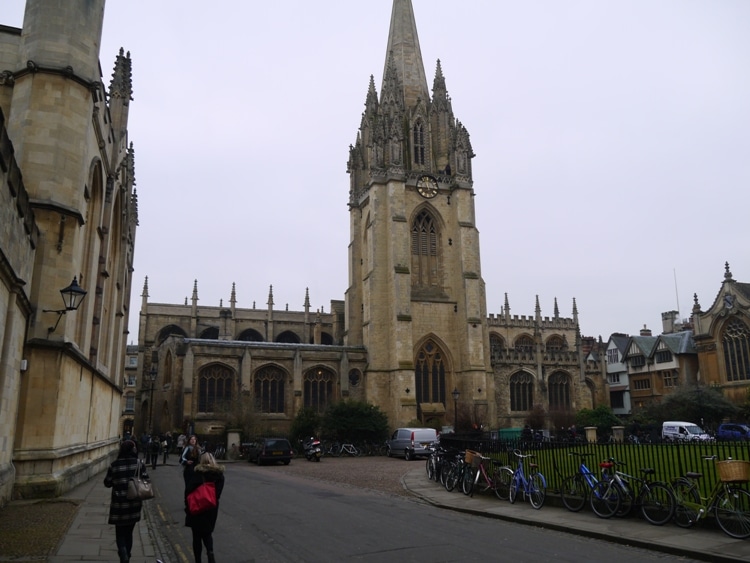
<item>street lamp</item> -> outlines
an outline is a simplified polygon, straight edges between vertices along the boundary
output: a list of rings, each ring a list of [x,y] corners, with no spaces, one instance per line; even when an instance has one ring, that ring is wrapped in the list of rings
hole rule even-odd
[[[454,432],[457,428],[457,402],[460,396],[460,393],[456,386],[456,389],[455,387],[451,394],[454,400]]]
[[[64,309],[54,310],[49,310],[43,309],[43,312],[47,312],[58,313],[58,319],[54,326],[48,328],[48,335],[55,331],[62,316],[68,312],[66,311],[73,311],[78,309],[87,292],[78,285],[77,277],[74,277],[70,285],[60,290],[61,296],[63,300],[65,307]]]
[[[152,425],[153,403],[153,395],[157,373],[157,369],[153,364],[148,374],[151,380],[150,391],[149,413],[148,426],[148,430],[149,434],[152,433]]]

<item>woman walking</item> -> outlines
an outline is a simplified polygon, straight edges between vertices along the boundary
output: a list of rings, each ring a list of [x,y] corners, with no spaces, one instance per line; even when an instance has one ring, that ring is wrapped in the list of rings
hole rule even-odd
[[[127,440],[122,443],[117,459],[110,465],[104,480],[105,487],[112,489],[108,523],[115,526],[116,542],[120,563],[127,563],[130,559],[133,542],[133,531],[136,524],[141,518],[142,501],[136,498],[131,500],[127,499],[128,480],[135,475],[140,464],[140,473],[143,478],[148,479],[145,464],[139,460],[136,444],[132,440]]]
[[[211,482],[215,484],[217,506],[195,515],[189,513],[186,501],[186,518],[185,525],[192,529],[193,550],[196,563],[201,563],[202,546],[205,545],[208,559],[208,563],[215,563],[213,540],[212,534],[214,530],[218,514],[219,501],[224,485],[224,467],[218,464],[211,453],[203,453],[200,457],[200,462],[191,473],[189,482],[186,487],[186,496],[205,482]]]
[[[186,446],[182,452],[180,462],[183,467],[183,474],[186,490],[191,478],[195,466],[199,463],[201,451],[197,443],[197,435],[191,435]]]

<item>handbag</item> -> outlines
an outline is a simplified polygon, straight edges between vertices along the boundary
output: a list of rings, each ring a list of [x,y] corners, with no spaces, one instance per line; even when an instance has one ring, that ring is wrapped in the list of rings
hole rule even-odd
[[[154,498],[154,494],[151,482],[144,479],[141,475],[141,469],[142,465],[139,460],[135,475],[128,480],[127,497],[128,500],[133,500],[137,499],[142,500],[146,500]]]
[[[187,499],[188,511],[190,515],[196,515],[217,507],[217,503],[215,483],[205,481],[187,495]]]

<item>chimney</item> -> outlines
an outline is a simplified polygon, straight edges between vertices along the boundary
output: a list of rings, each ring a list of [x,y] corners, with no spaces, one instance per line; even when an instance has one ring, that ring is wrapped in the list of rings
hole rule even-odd
[[[643,328],[640,331],[640,336],[652,336],[652,331],[646,327],[648,326],[644,324]]]

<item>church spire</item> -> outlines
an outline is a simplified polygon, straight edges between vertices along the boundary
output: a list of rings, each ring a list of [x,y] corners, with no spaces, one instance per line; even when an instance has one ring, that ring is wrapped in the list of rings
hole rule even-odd
[[[394,0],[393,5],[383,77],[383,86],[382,90],[386,90],[386,80],[389,64],[393,64],[398,72],[403,90],[403,98],[406,107],[410,108],[416,105],[417,99],[421,99],[424,103],[428,103],[430,99],[418,37],[415,18],[411,0]]]

